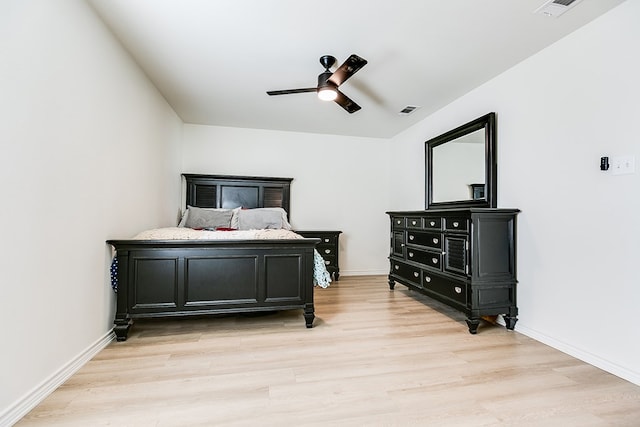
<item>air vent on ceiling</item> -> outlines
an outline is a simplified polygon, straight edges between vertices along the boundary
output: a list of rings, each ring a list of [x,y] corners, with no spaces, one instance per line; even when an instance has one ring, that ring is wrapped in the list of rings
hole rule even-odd
[[[581,1],[582,0],[551,0],[544,3],[544,4],[534,11],[534,13],[546,15],[547,16],[558,17]]]
[[[408,115],[412,113],[419,108],[421,107],[417,106],[415,106],[409,105],[405,107],[397,114],[402,115]]]

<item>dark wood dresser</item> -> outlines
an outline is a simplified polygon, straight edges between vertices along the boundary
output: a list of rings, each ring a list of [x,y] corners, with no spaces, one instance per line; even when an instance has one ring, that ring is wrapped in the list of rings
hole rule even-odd
[[[316,248],[325,261],[327,271],[331,274],[333,279],[337,281],[339,280],[339,238],[341,231],[300,231],[296,230],[295,232],[307,238],[319,238],[322,240],[317,244]]]
[[[460,208],[456,209],[431,209],[423,211],[408,211],[388,212],[391,222],[389,286],[392,290],[397,282],[440,301],[466,314],[469,333],[476,334],[481,316],[503,315],[507,328],[513,330],[517,320],[516,289],[516,217],[520,210],[514,209],[482,208]]]

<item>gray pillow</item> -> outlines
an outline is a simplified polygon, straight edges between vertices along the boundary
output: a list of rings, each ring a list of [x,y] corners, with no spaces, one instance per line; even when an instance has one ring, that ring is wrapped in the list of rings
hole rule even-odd
[[[188,215],[186,221],[185,226],[189,228],[209,228],[214,229],[219,227],[228,228],[230,227],[233,210],[228,210],[222,211],[199,208],[190,206],[188,209]]]
[[[272,210],[260,209],[243,209],[238,211],[238,228],[241,230],[264,229],[282,229],[282,216],[280,212]]]

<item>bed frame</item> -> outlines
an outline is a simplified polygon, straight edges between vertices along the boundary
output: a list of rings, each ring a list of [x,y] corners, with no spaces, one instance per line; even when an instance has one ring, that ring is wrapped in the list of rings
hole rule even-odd
[[[313,261],[315,245],[321,240],[308,238],[289,240],[107,240],[115,248],[118,265],[117,307],[114,322],[114,331],[118,341],[125,341],[134,319],[177,316],[236,313],[248,313],[281,310],[302,309],[307,329],[312,327],[314,318],[313,281]],[[231,208],[282,207],[290,214],[290,190],[291,178],[279,178],[183,174],[186,191],[185,204],[198,207]]]

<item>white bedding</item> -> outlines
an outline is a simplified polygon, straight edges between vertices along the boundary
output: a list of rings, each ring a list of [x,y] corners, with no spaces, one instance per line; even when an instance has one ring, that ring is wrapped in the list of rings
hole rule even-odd
[[[195,230],[195,229],[180,227],[166,227],[168,228],[151,229],[139,233],[132,239],[139,240],[239,240],[302,239],[303,237],[291,231],[282,229],[241,230],[225,231]],[[314,248],[314,285],[324,288],[328,287],[331,281],[330,275],[327,270],[324,260],[318,252]]]
[[[275,239],[299,239],[303,237],[291,231],[282,229],[241,230],[225,231],[198,230],[189,228],[179,227],[169,227],[165,228],[146,230],[136,235],[133,239],[140,240],[238,240]]]

